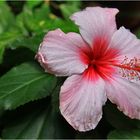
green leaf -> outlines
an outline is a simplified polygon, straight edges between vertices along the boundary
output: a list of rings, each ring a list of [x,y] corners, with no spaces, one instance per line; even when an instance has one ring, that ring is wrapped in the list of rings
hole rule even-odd
[[[45,100],[45,101],[41,101],[41,104],[36,106],[34,105],[31,110],[23,114],[23,112],[21,117],[18,117],[18,115],[16,115],[17,119],[12,121],[6,126],[2,134],[2,138],[15,139],[52,139],[61,138],[59,139],[66,138],[71,138],[73,135],[73,129],[71,129],[67,123],[67,122],[64,121],[59,112],[57,109],[54,108],[57,106],[49,104],[46,105],[47,102],[48,104],[48,100]],[[57,87],[53,94],[57,94],[58,96],[58,91],[60,87]],[[21,114],[21,110],[22,112],[21,108],[19,114]],[[45,104],[43,103],[45,102]],[[24,108],[23,110],[25,110]]]
[[[35,9],[34,12],[30,9],[28,7],[24,7],[24,8],[23,12],[19,15],[18,14],[17,21],[17,26],[19,26],[26,36],[26,29],[30,36],[39,34],[44,33],[44,34],[48,32],[49,30],[53,30],[57,28],[61,28],[64,32],[68,32],[73,31],[78,32],[78,28],[77,27],[72,21],[68,20],[70,18],[67,18],[67,20],[63,20],[63,19],[57,17],[51,13],[50,8],[48,5],[41,5],[43,6],[39,9]]]
[[[38,34],[31,37],[22,37],[17,40],[16,40],[9,45],[7,45],[11,48],[15,48],[24,47],[28,48],[35,53],[36,53],[38,49],[41,42],[42,41],[45,34],[43,33],[39,34]]]
[[[63,20],[59,18],[54,18],[56,19],[50,20],[47,24],[47,29],[52,30],[56,30],[54,29],[59,28],[63,31],[67,33],[68,32],[78,32],[78,28],[72,21],[68,20]]]
[[[9,32],[5,32],[0,35],[0,47],[3,46],[4,46],[11,43],[13,41],[18,39],[19,37],[20,39],[20,33],[17,31],[7,31]]]
[[[15,24],[15,18],[11,11],[10,12],[10,8],[9,8],[7,4],[6,6],[6,2],[2,1],[4,2],[0,2],[0,34],[7,31],[12,28],[13,28],[13,27]]]
[[[140,130],[139,129],[136,129],[127,131],[121,130],[115,130],[109,133],[108,138],[109,139],[140,139]]]
[[[25,6],[22,13],[18,15],[16,21],[17,19],[16,23],[17,21],[17,25],[24,33],[26,36],[26,31],[30,34],[28,35],[32,34],[30,35],[34,34],[39,33],[46,31],[47,27],[47,21],[48,23],[50,18],[49,17],[50,12],[49,7],[50,6],[44,5],[40,8],[39,9],[35,9],[33,12],[29,7]]]
[[[5,49],[2,45],[0,48],[0,63],[2,63],[3,57],[3,56]]]
[[[79,1],[67,1],[67,3],[66,4],[62,4],[60,5],[60,9],[63,15],[67,20],[69,17],[70,16],[75,12],[79,11],[80,9],[81,2]]]
[[[35,1],[31,0],[27,0],[26,3],[26,4],[29,8],[33,8],[42,2],[41,0],[37,1],[39,0],[33,0]]]
[[[17,30],[15,23],[15,18],[11,11],[10,12],[10,8],[6,5],[6,2],[2,1],[4,2],[0,2],[0,20],[1,18],[0,23],[0,63],[2,62],[4,51],[7,46],[6,45],[11,43],[13,41],[19,38],[20,37],[20,33]]]
[[[36,100],[50,95],[50,94],[56,85],[56,78],[53,76],[49,74],[43,72],[38,65],[36,65],[32,63],[25,63],[13,68],[6,74],[0,78],[0,108],[7,109],[13,109],[30,101]]]
[[[0,34],[0,64],[2,62],[3,58],[3,56],[5,48],[7,48],[9,44],[10,45],[12,42],[16,41],[21,38],[21,35],[18,31],[14,30],[10,30],[12,31],[8,31]]]
[[[140,39],[140,28],[139,28],[135,31],[135,35],[138,36],[136,37]]]

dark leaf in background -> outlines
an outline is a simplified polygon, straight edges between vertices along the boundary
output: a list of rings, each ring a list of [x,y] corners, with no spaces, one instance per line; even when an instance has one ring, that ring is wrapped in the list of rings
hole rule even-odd
[[[19,111],[17,115],[16,114],[17,119],[12,121],[13,122],[7,123],[7,124],[2,134],[2,138],[19,139],[32,139],[30,138],[37,139],[47,139],[47,138],[51,139],[60,138],[60,139],[65,138],[74,138],[74,132],[73,130],[64,120],[57,109],[57,105],[53,104],[52,106],[50,101],[44,99],[39,101],[42,103],[32,106],[32,107],[28,113],[24,113],[21,117],[20,115],[23,109],[20,111]],[[55,96],[58,96],[58,92],[60,87],[57,87],[56,90],[54,90],[52,94]],[[27,110],[28,107],[24,109]]]
[[[19,1],[18,0],[14,1],[8,0],[1,0],[7,3],[6,4],[10,7],[11,11],[15,16],[22,12],[24,5],[26,2],[25,0]]]
[[[3,59],[4,52],[7,46],[11,44],[13,41],[17,41],[20,37],[20,33],[17,31],[8,31],[10,32],[5,32],[0,34],[0,63],[2,63]]]
[[[13,49],[7,48],[4,53],[3,60],[3,61],[0,65],[0,76],[4,75],[7,72],[12,68],[26,62],[32,61],[32,62],[36,61],[35,58],[35,53],[30,50],[30,49],[22,47],[18,47],[20,48]]]
[[[104,108],[104,112],[106,119],[114,128],[119,129],[128,130],[135,129],[140,127],[140,121],[133,119],[131,119],[123,114],[123,113],[118,110],[116,105],[111,104],[113,103],[108,102]]]
[[[44,33],[40,33],[42,34],[35,35],[31,37],[22,37],[19,39],[13,42],[9,45],[7,46],[12,49],[17,48],[27,48],[31,50],[34,55],[35,55],[38,50],[39,46],[42,41],[45,34]]]
[[[108,139],[135,139],[136,140],[140,139],[140,129],[136,129],[128,131],[120,130],[115,130],[109,133],[111,134],[108,135]]]

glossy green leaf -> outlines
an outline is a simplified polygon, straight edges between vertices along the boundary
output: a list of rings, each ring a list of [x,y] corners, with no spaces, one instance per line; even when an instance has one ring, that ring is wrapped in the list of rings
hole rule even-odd
[[[126,131],[122,130],[115,130],[109,133],[108,138],[109,139],[140,139],[140,129],[135,129],[133,130]]]
[[[25,63],[13,68],[10,71],[0,78],[0,108],[9,109],[13,109],[30,101],[31,101],[48,96],[49,96],[56,85],[56,78],[53,76],[49,74],[43,72],[41,68],[39,66],[32,63]]]
[[[45,100],[46,104],[42,103],[45,101],[41,101],[40,105],[38,105],[34,108],[33,108],[29,111],[28,112],[30,113],[22,113],[22,116],[21,116],[12,122],[7,124],[7,125],[4,129],[3,133],[2,134],[2,138],[18,139],[52,139],[61,138],[59,139],[66,138],[71,138],[73,135],[73,129],[71,129],[67,123],[64,120],[57,109],[56,110],[57,105],[53,104],[54,105],[48,104],[48,100]],[[58,92],[60,87],[57,87],[55,91],[54,89],[53,96],[55,93],[57,97],[59,92]],[[22,111],[21,108],[20,111]],[[18,113],[21,114],[21,112]]]

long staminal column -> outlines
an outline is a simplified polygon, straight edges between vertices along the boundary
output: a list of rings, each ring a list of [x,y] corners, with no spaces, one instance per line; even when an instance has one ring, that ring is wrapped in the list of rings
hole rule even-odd
[[[120,69],[119,73],[123,76],[122,77],[126,78],[130,80],[140,80],[140,59],[139,59],[135,57],[131,59],[129,59],[125,56],[124,60],[120,63],[116,63],[116,62],[112,60],[104,61],[96,60],[92,60],[91,63],[93,65],[98,65],[96,66],[100,65],[105,66],[105,65],[109,65],[112,66],[110,65],[120,68]]]
[[[121,73],[122,77],[124,77],[130,80],[140,80],[140,59],[139,59],[135,57],[131,59],[128,59],[125,55],[125,58],[121,64],[113,64],[113,65],[118,67],[121,68],[120,75]]]

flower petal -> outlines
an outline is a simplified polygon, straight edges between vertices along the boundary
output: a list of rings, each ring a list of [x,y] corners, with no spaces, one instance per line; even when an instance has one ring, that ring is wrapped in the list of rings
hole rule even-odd
[[[120,28],[120,29],[116,31],[113,35],[110,43],[109,46],[110,47],[117,49],[119,49],[120,52],[119,57],[123,61],[124,58],[126,57],[130,59],[135,57],[139,57],[140,55],[140,40],[138,39],[137,38],[137,37],[128,30],[123,27]]]
[[[87,42],[88,43],[92,46],[94,39],[97,37],[109,38],[109,40],[116,29],[115,16],[118,12],[118,9],[108,8],[93,7],[89,7],[82,11],[76,13],[71,16],[71,19],[75,21],[76,24],[80,26],[80,32],[83,37]]]
[[[106,92],[107,96],[111,102],[117,104],[119,110],[122,111],[123,111],[123,113],[131,118],[140,119],[140,85],[136,83],[134,83],[120,77],[115,76],[109,83],[106,83]]]
[[[95,128],[100,120],[102,116],[102,107],[105,103],[107,98],[106,97],[105,91],[104,88],[104,81],[101,79],[96,80],[94,81],[85,79],[85,77],[80,75],[74,75],[70,77],[63,83],[65,84],[61,87],[60,96],[60,108],[61,112],[64,117],[69,123],[71,126],[77,130],[82,131],[87,131]]]
[[[66,34],[61,31],[62,30],[58,29],[54,31],[50,31],[45,37],[40,47],[36,57],[38,58],[38,60],[45,69],[51,73],[55,74],[58,76],[69,76],[69,75],[82,73],[87,67],[87,64],[84,63],[81,58],[81,53],[84,48],[89,49],[89,48],[85,42],[83,40],[79,34],[75,33],[70,33]]]

